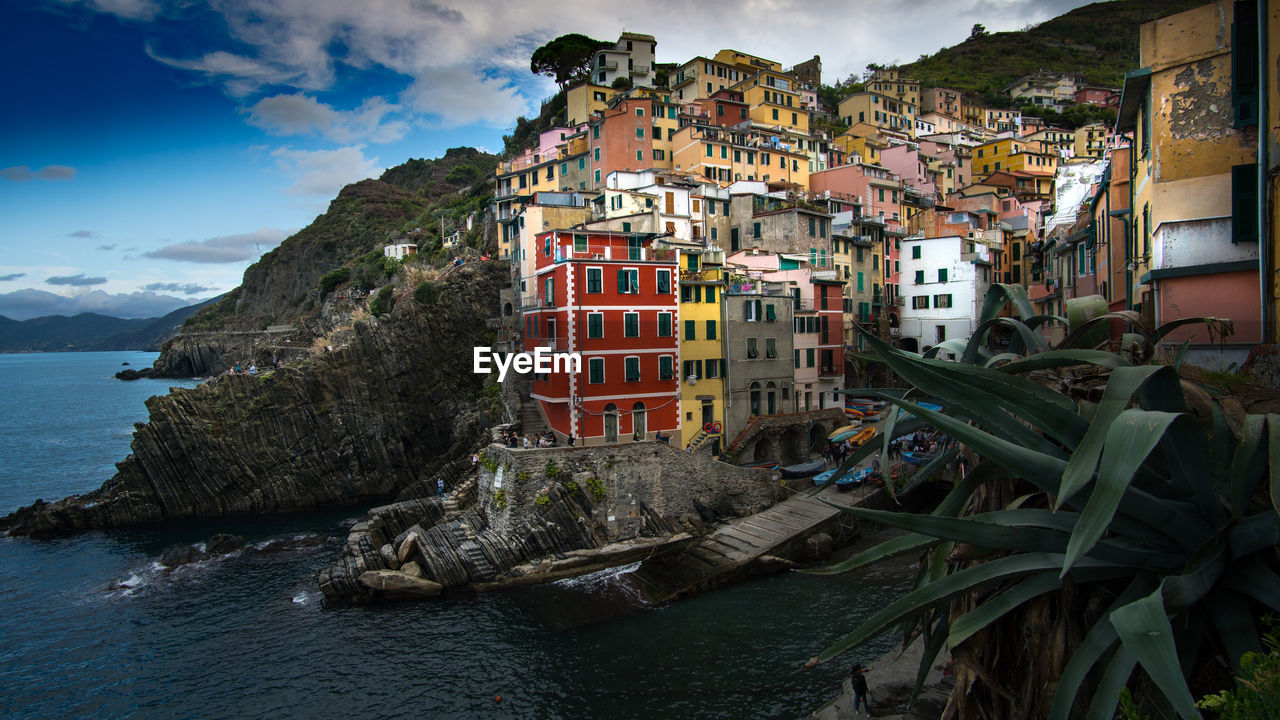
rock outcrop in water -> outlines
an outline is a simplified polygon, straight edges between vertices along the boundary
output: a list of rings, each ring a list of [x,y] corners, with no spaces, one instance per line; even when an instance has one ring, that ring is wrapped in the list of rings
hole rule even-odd
[[[662,443],[651,442],[615,446],[516,450],[490,444],[480,465],[464,471],[465,478],[447,498],[421,497],[374,509],[351,529],[342,557],[318,574],[318,585],[329,602],[359,603],[367,600],[430,597],[446,589],[466,586],[484,588],[547,581],[640,560],[706,532],[717,518],[746,516],[776,503],[785,492],[773,472],[730,466],[703,455],[680,452]]]
[[[16,535],[47,536],[88,529],[128,526],[181,517],[274,513],[392,498],[482,442],[501,411],[496,400],[481,396],[483,377],[472,373],[472,346],[491,344],[484,321],[497,305],[498,292],[507,280],[506,265],[496,262],[469,264],[440,281],[430,303],[424,306],[410,293],[403,293],[390,315],[355,323],[341,347],[259,375],[224,374],[192,389],[181,389],[147,400],[150,420],[136,427],[130,455],[118,464],[118,473],[97,491],[52,503],[38,502],[0,520],[0,528]]]

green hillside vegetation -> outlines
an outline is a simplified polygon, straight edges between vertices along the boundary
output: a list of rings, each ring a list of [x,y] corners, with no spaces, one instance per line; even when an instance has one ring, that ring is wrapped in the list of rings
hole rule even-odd
[[[438,159],[413,159],[385,171],[379,179],[367,179],[344,187],[322,215],[247,268],[241,286],[210,307],[186,320],[186,330],[259,329],[296,320],[314,309],[323,276],[340,268],[348,268],[363,290],[381,286],[389,274],[381,253],[384,245],[398,239],[418,244],[428,258],[439,258],[442,217],[445,234],[453,233],[470,212],[483,210],[491,194],[490,182],[497,164],[497,157],[472,148],[452,148]],[[468,243],[479,246],[479,229],[469,235]]]
[[[153,350],[188,317],[206,305],[215,302],[216,298],[205,302],[181,308],[159,318],[127,319],[91,313],[82,313],[72,316],[52,315],[17,322],[0,315],[0,352],[48,352],[81,351]]]
[[[1013,107],[1012,100],[1001,91],[1020,76],[1043,70],[1073,74],[1089,84],[1117,88],[1121,86],[1125,72],[1137,67],[1139,26],[1143,22],[1203,4],[1205,0],[1116,0],[1090,4],[1022,31],[989,33],[976,25],[966,41],[899,67],[906,76],[920,80],[923,87],[946,87],[981,97],[992,106]]]

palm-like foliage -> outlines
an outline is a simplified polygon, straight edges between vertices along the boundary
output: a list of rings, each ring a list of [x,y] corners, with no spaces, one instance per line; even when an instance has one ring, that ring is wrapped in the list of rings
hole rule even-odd
[[[1022,288],[997,285],[988,295],[978,330],[969,342],[945,346],[964,362],[949,362],[899,351],[869,335],[874,352],[917,392],[941,402],[946,411],[936,413],[904,398],[884,396],[916,417],[906,424],[889,423],[885,440],[928,423],[963,446],[977,464],[929,516],[845,507],[860,518],[908,530],[908,534],[817,572],[838,573],[902,552],[924,552],[917,586],[818,656],[827,660],[897,625],[927,641],[920,677],[945,645],[958,662],[960,680],[949,710],[953,716],[1032,717],[1113,717],[1119,689],[1142,678],[1148,700],[1168,716],[1198,717],[1186,677],[1209,658],[1222,657],[1232,663],[1260,644],[1254,620],[1265,607],[1280,612],[1280,578],[1275,547],[1280,539],[1280,469],[1271,465],[1273,451],[1280,461],[1280,416],[1251,415],[1236,429],[1217,411],[1208,431],[1189,414],[1175,368],[1132,363],[1153,357],[1153,345],[1174,327],[1148,329],[1131,313],[1108,313],[1077,324],[1057,348],[1049,348],[1035,328],[1061,319],[1033,316]],[[1111,371],[1097,403],[1080,402],[1026,375],[1081,364]],[[1097,325],[1119,318],[1138,331],[1128,355],[1077,346]],[[1001,324],[1011,329],[1011,352],[998,355],[985,349],[987,332]],[[1008,300],[1022,318],[995,317]],[[916,475],[929,477],[948,461],[941,458]],[[865,447],[846,462],[855,463],[870,450]],[[1226,321],[1197,319],[1230,330]]]

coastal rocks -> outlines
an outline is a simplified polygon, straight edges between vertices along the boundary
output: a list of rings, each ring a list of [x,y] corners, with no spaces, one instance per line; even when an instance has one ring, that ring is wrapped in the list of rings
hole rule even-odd
[[[449,588],[488,589],[548,581],[632,562],[681,544],[709,530],[709,522],[762,510],[778,500],[782,491],[770,473],[726,465],[708,458],[680,452],[662,443],[641,443],[618,446],[515,450],[491,443],[465,477],[451,476],[449,497],[420,497],[376,508],[352,527],[340,559],[317,574],[317,582],[328,603],[359,603],[394,597],[365,581],[368,572],[399,570],[401,574],[421,577]],[[699,506],[709,520],[700,520]]]
[[[171,545],[163,551],[159,561],[164,566],[170,568],[201,561],[240,550],[245,547],[245,539],[241,536],[226,534],[216,534],[204,543],[203,550],[193,545],[183,544]]]
[[[398,571],[386,570],[374,570],[362,573],[359,577],[359,582],[367,588],[383,593],[388,599],[414,599],[435,597],[443,593],[443,587],[437,583]]]
[[[136,425],[130,455],[117,465],[118,472],[99,489],[85,495],[23,508],[0,521],[0,529],[15,535],[46,537],[79,530],[128,526],[181,517],[267,514],[392,498],[482,442],[493,419],[480,410],[483,377],[472,373],[470,347],[487,344],[484,320],[491,312],[500,288],[507,280],[503,265],[497,262],[468,264],[441,281],[437,300],[427,308],[406,293],[388,316],[355,324],[349,346],[316,356],[303,363],[256,375],[225,374],[196,387],[148,399],[149,422]]]

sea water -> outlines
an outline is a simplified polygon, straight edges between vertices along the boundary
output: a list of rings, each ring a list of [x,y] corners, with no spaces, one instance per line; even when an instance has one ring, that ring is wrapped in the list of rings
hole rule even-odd
[[[282,718],[799,718],[835,693],[852,660],[869,661],[892,645],[889,637],[814,670],[795,672],[798,667],[905,588],[901,566],[827,578],[789,573],[746,582],[657,608],[639,608],[620,579],[629,567],[524,590],[375,607],[326,607],[313,576],[338,554],[347,528],[366,508],[261,519],[220,519],[178,522],[139,529],[86,533],[49,541],[0,537],[0,717]],[[145,398],[195,381],[113,379],[123,363],[148,367],[155,354],[112,352],[0,355],[0,511],[5,514],[36,499],[52,500],[98,488],[128,452],[133,423],[146,420]],[[218,531],[244,535],[250,547],[230,555],[167,571],[156,560],[170,543],[199,543]],[[329,539],[302,549],[262,552],[270,541],[320,535]]]

